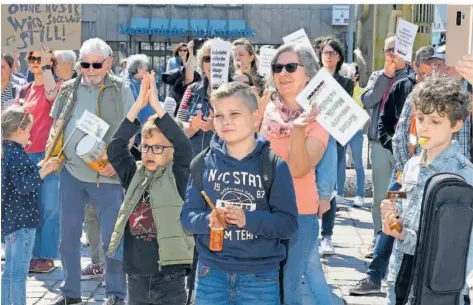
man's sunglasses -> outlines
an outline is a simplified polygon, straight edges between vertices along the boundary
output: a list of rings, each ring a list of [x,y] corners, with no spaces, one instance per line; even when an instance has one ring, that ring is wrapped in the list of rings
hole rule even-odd
[[[294,63],[280,64],[276,63],[271,66],[272,68],[272,72],[275,73],[281,73],[284,67],[288,73],[293,73],[297,70],[298,66],[299,66],[303,67],[304,66],[298,63]]]
[[[210,63],[211,61],[211,57],[209,56],[204,56],[203,58],[203,62],[206,63]]]
[[[29,56],[28,59],[28,63],[30,64],[34,64],[36,62],[39,64],[41,64],[41,57],[39,57]]]
[[[144,144],[138,146],[140,152],[143,153],[147,153],[151,150],[153,154],[158,155],[162,154],[165,148],[171,148],[174,146],[170,146],[156,145],[151,146]]]
[[[102,69],[103,65],[106,60],[106,58],[102,63],[98,62],[90,63],[81,61],[80,64],[80,66],[84,69],[89,69],[91,65],[96,70]]]

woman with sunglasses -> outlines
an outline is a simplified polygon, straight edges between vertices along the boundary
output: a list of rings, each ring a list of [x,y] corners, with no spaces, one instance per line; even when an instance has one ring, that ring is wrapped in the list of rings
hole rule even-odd
[[[177,115],[177,112],[184,93],[189,85],[200,80],[200,75],[195,70],[194,41],[194,39],[187,44],[183,43],[178,44],[176,48],[173,51],[173,57],[168,62],[166,72],[163,73],[161,77],[162,81],[169,86],[169,92],[168,96],[172,98],[176,101],[177,106],[174,114]]]
[[[197,56],[198,67],[201,73],[201,77],[200,81],[189,86],[184,94],[179,107],[176,118],[183,124],[185,132],[192,142],[194,154],[196,155],[209,146],[211,138],[214,134],[213,119],[213,110],[209,98],[211,92],[210,79],[211,75],[210,71],[211,63],[210,49],[212,40],[207,40],[198,51]]]
[[[328,305],[332,304],[330,293],[321,265],[318,249],[318,236],[319,228],[318,221],[319,199],[316,182],[315,167],[324,154],[328,140],[328,133],[315,119],[315,108],[309,113],[305,113],[296,100],[297,95],[302,91],[310,80],[315,76],[319,69],[311,48],[301,44],[285,44],[278,49],[272,61],[271,72],[268,76],[268,84],[270,88],[270,101],[266,107],[262,123],[261,132],[271,143],[271,149],[287,162],[293,179],[298,210],[298,231],[289,241],[287,262],[283,268],[284,276],[283,288],[285,304],[301,305],[302,285],[300,278],[304,275],[311,301],[310,304]]]
[[[46,144],[53,120],[50,116],[52,106],[61,86],[62,82],[56,82],[52,72],[52,68],[55,64],[56,60],[52,52],[47,45],[43,44],[40,50],[28,52],[26,57],[30,71],[34,76],[34,81],[28,84],[26,90],[26,94],[23,101],[20,101],[28,112],[32,114],[34,118],[30,140],[31,144],[26,150],[33,162],[38,163],[44,159]],[[60,229],[59,216],[58,189],[58,175],[48,175],[44,180],[40,190],[41,222],[36,232],[36,239],[33,254],[33,258],[30,263],[30,271],[38,273],[48,273],[54,270],[54,259],[58,258],[59,236]]]
[[[21,87],[20,85],[16,84],[12,81],[12,76],[14,64],[14,57],[8,53],[2,54],[1,69],[1,108],[2,110],[13,103],[20,91]]]
[[[336,204],[344,201],[343,197],[344,189],[346,162],[345,158],[346,152],[346,147],[342,146],[337,142],[337,188],[338,196],[330,201],[330,209],[324,216],[322,220],[322,234],[321,249],[323,255],[333,255],[335,252],[332,242],[331,237],[333,234],[333,229],[335,224]],[[319,61],[322,67],[331,74],[334,78],[344,89],[350,96],[353,96],[354,82],[349,78],[340,75],[340,71],[344,62],[344,53],[340,42],[332,37],[328,37],[322,45],[320,54],[319,55]],[[363,178],[363,184],[364,182],[364,177],[359,176],[358,182]]]

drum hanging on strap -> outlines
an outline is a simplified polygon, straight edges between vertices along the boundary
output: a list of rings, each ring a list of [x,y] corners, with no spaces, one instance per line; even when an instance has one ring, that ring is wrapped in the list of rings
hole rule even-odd
[[[96,172],[98,172],[104,169],[108,162],[108,160],[106,157],[106,144],[102,141],[98,141],[94,138],[89,135],[85,135],[78,143],[76,147],[76,153],[90,168]]]

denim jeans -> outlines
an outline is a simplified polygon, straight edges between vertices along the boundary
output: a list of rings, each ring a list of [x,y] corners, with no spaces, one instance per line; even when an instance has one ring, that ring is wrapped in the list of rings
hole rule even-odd
[[[60,186],[59,191],[61,230],[61,241],[59,249],[64,273],[64,281],[61,286],[62,294],[67,297],[74,298],[79,298],[81,295],[81,244],[80,240],[83,225],[86,206],[91,201],[93,202],[99,221],[103,249],[105,253],[107,250],[123,198],[123,190],[122,185],[102,183],[97,187],[96,183],[89,183],[83,182],[77,179],[70,174],[67,169],[63,169],[60,175]],[[126,280],[121,261],[107,257],[105,257],[105,266],[106,296],[115,296],[125,299],[126,293]]]
[[[351,147],[351,151],[356,173],[356,186],[357,184],[356,196],[364,197],[365,189],[365,174],[363,164],[362,154],[363,148],[363,130],[359,130],[351,139],[347,144]],[[346,146],[343,150],[343,158],[339,158],[338,171],[337,177],[338,193],[341,196],[343,196],[345,184],[346,174],[346,162],[345,164]]]
[[[39,192],[40,200],[40,212],[41,218],[40,225],[37,229],[33,254],[33,259],[54,259],[58,258],[58,251],[60,239],[59,203],[58,194],[58,187],[59,179],[58,175],[51,173],[45,177],[45,178]],[[45,153],[43,152],[29,154],[30,158],[37,164],[44,159]]]
[[[330,210],[327,211],[322,217],[322,231],[321,233],[322,237],[331,237],[333,234],[333,229],[335,224],[336,212],[337,205],[336,203],[336,199],[335,197],[330,200]]]
[[[381,284],[381,280],[385,277],[389,263],[389,260],[391,255],[394,242],[394,237],[384,234],[382,231],[378,233],[376,240],[374,252],[373,259],[368,268],[367,274],[373,282],[377,284]],[[396,172],[394,172],[391,180],[391,184],[388,189],[388,191],[397,191],[402,187],[397,181]]]
[[[164,305],[185,305],[187,299],[187,295],[185,287],[185,282],[186,270],[181,270],[176,272],[164,273],[153,276],[143,276],[128,274],[128,305],[143,305],[147,304]]]
[[[320,259],[318,248],[319,240],[318,241],[319,225],[318,217],[315,213],[311,215],[299,215],[298,223],[299,227],[297,233],[290,239],[288,259],[284,271],[284,288],[285,304],[290,305],[302,305],[301,297],[302,293],[302,274],[304,277],[311,305],[332,305],[331,293],[325,278]]]
[[[26,282],[35,239],[36,229],[28,229],[24,228],[5,236],[5,263],[2,276],[1,291],[1,305],[26,305]]]
[[[252,305],[256,304],[261,305],[280,305],[279,286],[279,274],[278,270],[267,272],[251,274],[249,273],[228,273],[213,267],[206,266],[199,262],[197,268],[195,305]]]
[[[345,177],[346,167],[346,146],[342,146],[337,141],[337,193],[339,196],[343,196],[344,194]]]

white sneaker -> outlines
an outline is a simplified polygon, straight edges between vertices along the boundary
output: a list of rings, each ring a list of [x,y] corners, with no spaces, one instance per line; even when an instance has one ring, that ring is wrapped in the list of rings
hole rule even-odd
[[[338,195],[336,195],[336,203],[338,204],[345,203],[346,201],[342,196]]]
[[[360,196],[356,196],[354,199],[353,203],[353,207],[363,208],[365,206],[364,199],[364,198]]]
[[[322,239],[321,244],[321,251],[322,255],[334,255],[335,253],[335,251],[330,237],[326,237]]]
[[[5,244],[3,243],[1,243],[1,248],[0,253],[2,262],[4,259],[5,261],[6,256],[5,255]]]

